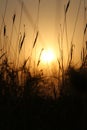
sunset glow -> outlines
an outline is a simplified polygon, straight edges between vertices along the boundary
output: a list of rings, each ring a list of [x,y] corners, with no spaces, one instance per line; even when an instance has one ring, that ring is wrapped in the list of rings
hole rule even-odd
[[[55,57],[54,52],[51,50],[44,50],[42,53],[41,57],[41,61],[44,63],[50,63],[54,61]]]

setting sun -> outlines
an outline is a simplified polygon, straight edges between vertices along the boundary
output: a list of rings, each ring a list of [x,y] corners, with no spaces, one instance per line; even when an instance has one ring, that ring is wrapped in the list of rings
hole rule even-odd
[[[55,58],[54,52],[51,50],[44,50],[42,53],[41,57],[41,61],[44,63],[51,63]]]

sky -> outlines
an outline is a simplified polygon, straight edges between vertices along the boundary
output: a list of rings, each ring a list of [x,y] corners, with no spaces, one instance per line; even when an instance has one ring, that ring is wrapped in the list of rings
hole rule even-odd
[[[66,19],[66,24],[65,26],[64,17],[65,19],[64,13],[64,9],[66,8],[68,1],[69,0],[40,0],[40,6],[39,4],[39,0],[23,0],[23,7],[22,7],[21,0],[0,0],[0,29],[1,31],[1,26],[3,22],[3,16],[4,18],[4,22],[6,25],[7,31],[7,35],[9,40],[6,39],[6,42],[7,40],[9,45],[8,47],[9,49],[10,44],[9,41],[11,41],[11,52],[14,58],[15,58],[15,53],[17,50],[17,46],[18,42],[17,41],[19,33],[18,35],[18,33],[19,23],[20,25],[20,31],[23,36],[24,31],[26,35],[25,40],[25,42],[23,46],[21,56],[19,56],[24,58],[29,56],[30,54],[31,56],[32,48],[37,31],[39,31],[39,36],[37,42],[34,49],[33,50],[35,58],[38,59],[40,52],[42,48],[49,49],[53,49],[57,58],[60,58],[59,47],[59,41],[60,43],[62,38],[62,43],[61,43],[63,47],[65,61],[67,62],[67,58],[69,54],[72,39],[73,37],[73,44],[75,45],[74,54],[76,64],[79,63],[81,57],[80,55],[83,44],[83,36],[85,23],[87,22],[87,18],[86,20],[87,15],[85,11],[85,18],[84,15],[84,1],[85,3],[85,7],[87,7],[87,1],[85,0],[72,0],[70,1],[70,5],[67,12]],[[12,32],[12,18],[15,13],[16,15],[15,24]],[[6,12],[5,11],[6,3],[7,1],[7,5]],[[1,36],[2,42],[3,40],[2,45],[4,41],[5,42]],[[20,16],[21,18],[21,24],[20,23]],[[78,10],[79,8],[79,12],[78,14]],[[22,13],[22,17],[21,17],[21,13]],[[86,37],[85,40],[87,40]],[[38,11],[39,8],[39,13]],[[73,34],[74,31],[74,36]],[[21,11],[22,8],[22,12]]]

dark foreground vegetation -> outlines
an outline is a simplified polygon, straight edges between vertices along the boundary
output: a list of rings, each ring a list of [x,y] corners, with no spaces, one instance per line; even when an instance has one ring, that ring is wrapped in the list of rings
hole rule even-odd
[[[59,70],[62,74],[62,76],[58,77],[58,86],[57,84],[56,88],[52,81],[50,85],[47,78],[46,80],[42,73],[42,72],[36,74],[32,76],[29,70],[26,69],[26,64],[29,59],[29,58],[26,60],[21,68],[16,70],[14,66],[9,64],[7,56],[8,51],[10,56],[10,48],[9,51],[2,45],[0,52],[1,52],[0,57],[0,130],[66,130],[87,130],[87,41],[82,41],[85,45],[82,49],[81,56],[82,64],[80,68],[79,69],[75,69],[75,67],[72,67],[73,51],[74,44],[73,41],[75,31],[76,27],[75,23],[74,32],[72,38],[69,56],[68,66],[66,70],[64,70],[63,61],[64,63],[63,52],[63,48],[61,48],[59,50],[61,57],[61,61],[58,60],[58,66]],[[19,61],[20,53],[23,47],[24,42],[25,38],[25,32],[20,36],[20,32],[21,32],[20,28],[22,12],[23,8],[23,3],[22,1],[21,12],[20,21],[19,25],[18,38],[19,39],[17,44],[19,48],[18,49],[17,59],[19,63]],[[4,43],[7,35],[7,29],[4,20],[5,20],[5,16],[4,14],[3,21],[1,27],[0,38],[2,37],[4,40],[3,39]],[[15,23],[16,14],[13,15],[12,24],[12,31],[9,45],[8,49],[11,46],[13,30]],[[63,27],[64,26],[66,25],[66,16],[69,8],[70,2],[70,0],[69,0],[66,6],[65,11],[65,19]],[[38,36],[38,30],[36,29],[37,30],[36,37],[33,44],[33,50],[36,44]],[[87,23],[85,23],[84,28],[84,34],[83,39],[85,38],[86,34],[87,27]],[[40,57],[39,57],[37,66],[39,66],[40,62]],[[63,42],[59,43],[58,43],[60,47],[62,47]],[[67,38],[67,27],[65,27],[66,36]],[[84,6],[85,13],[86,15],[86,6]],[[3,37],[1,36],[2,32],[4,36]],[[80,8],[78,8],[78,12],[79,12]],[[39,7],[40,5],[40,0],[39,1]],[[5,8],[7,7],[7,3],[6,2],[6,6]],[[77,18],[76,18],[76,24],[77,22]],[[2,43],[0,39],[0,44]],[[3,49],[7,51],[2,51]],[[78,13],[77,15],[78,18]],[[42,52],[43,48],[41,51]],[[41,57],[41,52],[40,55]],[[6,13],[6,9],[5,10]]]
[[[3,130],[20,130],[18,129],[25,130],[29,129],[33,130],[35,129],[38,130],[45,130],[43,129],[50,130],[56,130],[60,129],[61,130],[65,129],[70,130],[76,129],[85,130],[87,129],[87,99],[84,100],[70,96],[66,96],[56,101],[48,100],[44,100],[39,97],[36,97],[32,99],[26,100],[21,100],[21,99],[14,102],[12,101],[5,101],[5,103],[1,104],[0,107],[0,129]]]
[[[72,68],[74,67],[69,67],[65,73],[63,82],[60,86],[60,90],[58,98],[56,95],[56,91],[53,91],[55,99],[49,96],[43,96],[43,93],[40,94],[39,89],[41,87],[40,82],[42,82],[44,86],[46,84],[41,76],[41,75],[34,77],[36,76],[31,77],[29,73],[28,74],[26,81],[24,84],[18,84],[16,76],[17,76],[17,72],[12,69],[8,67],[9,69],[5,70],[1,68],[0,75],[0,129],[3,130],[28,130],[26,129],[35,130],[62,130],[66,129],[68,130],[72,130],[76,129],[85,130],[87,129],[87,68],[83,67],[78,69]],[[6,73],[6,79],[5,81],[4,77]],[[4,66],[5,65],[1,66],[4,67]],[[2,73],[5,72],[4,74]]]

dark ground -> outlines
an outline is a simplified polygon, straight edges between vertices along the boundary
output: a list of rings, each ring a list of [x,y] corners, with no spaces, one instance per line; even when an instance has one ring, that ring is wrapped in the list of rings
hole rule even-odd
[[[0,130],[76,130],[74,129],[81,130],[87,130],[87,99],[82,99],[81,97],[67,96],[63,96],[63,97],[55,101],[54,101],[50,99],[43,99],[39,97],[35,97],[27,99],[14,99],[16,100],[6,97],[4,97],[0,99]]]

